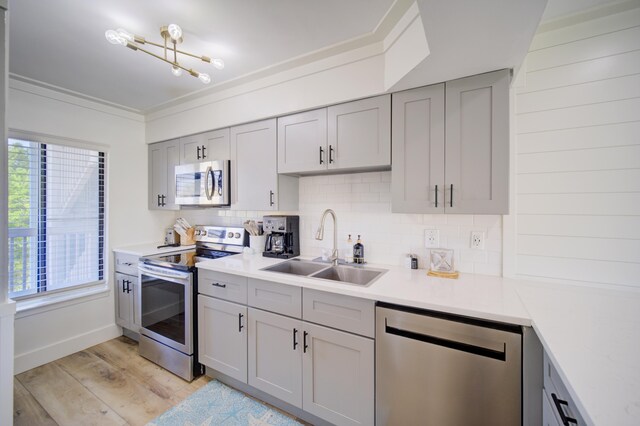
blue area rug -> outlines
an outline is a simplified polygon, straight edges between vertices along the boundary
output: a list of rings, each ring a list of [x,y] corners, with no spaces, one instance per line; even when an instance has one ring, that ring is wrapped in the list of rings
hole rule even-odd
[[[213,380],[195,392],[179,404],[150,422],[146,426],[216,426],[220,425],[229,426],[233,425],[270,426],[300,426],[299,422],[223,384],[216,380]]]

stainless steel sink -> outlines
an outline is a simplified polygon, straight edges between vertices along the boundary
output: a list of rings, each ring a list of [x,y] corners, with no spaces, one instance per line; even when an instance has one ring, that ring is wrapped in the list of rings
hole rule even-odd
[[[266,271],[283,273],[303,276],[307,276],[326,268],[328,265],[304,261],[297,259],[293,259],[268,267],[262,269]]]
[[[327,280],[362,286],[368,286],[384,274],[388,270],[371,268],[360,265],[349,266],[345,265],[333,266],[323,263],[312,261],[307,261],[296,259],[293,259],[271,266],[261,269],[265,271],[281,273],[302,276],[310,278]]]
[[[333,266],[322,270],[312,275],[311,278],[318,278],[364,286],[368,286],[385,273],[387,271],[359,266]]]

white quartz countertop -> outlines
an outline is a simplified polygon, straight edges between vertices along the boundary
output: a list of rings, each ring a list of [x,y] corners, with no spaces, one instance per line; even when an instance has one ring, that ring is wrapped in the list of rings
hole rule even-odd
[[[196,263],[198,268],[233,274],[374,300],[533,327],[588,424],[605,425],[640,425],[640,292],[599,289],[557,284],[546,284],[489,276],[462,274],[457,280],[428,277],[425,270],[411,270],[395,266],[381,265],[366,265],[389,271],[368,287],[364,287],[260,270],[283,261],[256,255],[238,255]]]
[[[425,270],[411,270],[395,266],[367,264],[368,267],[389,270],[385,274],[368,287],[346,284],[332,281],[260,270],[283,261],[282,259],[265,258],[260,255],[248,255],[243,254],[196,263],[196,267],[222,272],[282,283],[329,292],[379,301],[440,311],[527,326],[531,325],[527,312],[524,308],[513,286],[505,286],[502,281],[493,277],[469,274],[460,274],[460,278],[456,280],[428,277]]]
[[[145,256],[159,254],[176,252],[189,250],[193,250],[195,247],[195,245],[184,245],[176,247],[169,247],[159,248],[157,247],[165,244],[157,242],[155,243],[149,243],[115,248],[113,251],[115,252],[140,256]]]

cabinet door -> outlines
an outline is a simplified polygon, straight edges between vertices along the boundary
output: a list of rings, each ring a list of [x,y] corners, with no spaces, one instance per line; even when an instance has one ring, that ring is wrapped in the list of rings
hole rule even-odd
[[[447,213],[504,214],[508,213],[509,146],[509,69],[465,78],[446,83],[446,160],[445,164],[446,208]]]
[[[301,173],[326,170],[328,161],[327,144],[327,108],[315,110],[278,118],[278,173]]]
[[[230,128],[225,128],[205,133],[205,148],[204,157],[206,161],[217,160],[226,160],[230,158]]]
[[[392,176],[392,212],[403,213],[444,213],[445,147],[444,84],[429,86],[392,94],[392,154],[393,159]]]
[[[134,318],[132,317],[133,311],[132,301],[133,299],[129,290],[130,284],[127,288],[128,281],[133,277],[119,273],[115,273],[115,290],[117,295],[116,300],[116,323],[121,326],[126,328],[130,328]]]
[[[198,134],[180,138],[180,164],[187,164],[205,161],[208,150],[206,144],[207,143],[205,134]]]
[[[148,153],[149,159],[149,201],[148,205],[149,209],[160,210],[176,210],[180,208],[175,203],[175,166],[179,164],[180,157],[179,152],[179,139],[149,145]]]
[[[168,175],[167,161],[166,157],[167,153],[165,148],[164,143],[155,143],[148,146],[149,168],[149,197],[148,208],[156,210],[158,209],[162,209],[162,195],[166,192]]]
[[[542,396],[542,426],[560,426],[561,423],[557,420],[555,413],[547,394],[543,389],[542,391],[543,395]]]
[[[329,158],[328,169],[335,169],[378,168],[391,165],[391,111],[390,94],[328,107],[328,132]]]
[[[248,355],[248,384],[297,407],[302,408],[302,321],[263,311],[257,309],[249,308]]]
[[[137,276],[129,277],[130,285],[130,291],[129,295],[131,299],[131,305],[132,331],[139,332],[141,325],[141,297],[140,289],[139,280]]]
[[[198,340],[199,362],[222,373],[241,381],[247,384],[247,308],[237,304],[220,300],[208,296],[198,295]]]
[[[276,119],[270,119],[231,128],[231,157],[232,189],[232,209],[239,210],[277,210],[277,186]]]
[[[179,206],[175,204],[175,191],[176,187],[175,174],[175,166],[180,165],[180,155],[179,142],[176,140],[165,143],[167,163],[167,188],[164,195],[163,204],[162,208],[166,210],[178,210]]]
[[[307,347],[303,349],[303,409],[336,425],[374,425],[374,340],[311,324],[304,323],[303,346],[306,342]]]

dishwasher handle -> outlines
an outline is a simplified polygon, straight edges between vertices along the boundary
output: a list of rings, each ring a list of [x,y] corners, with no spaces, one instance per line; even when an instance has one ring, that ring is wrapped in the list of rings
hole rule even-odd
[[[503,343],[503,351],[499,351],[492,349],[452,340],[398,328],[387,325],[387,318],[385,318],[385,333],[423,342],[456,350],[490,358],[502,361],[506,361],[506,343]]]

